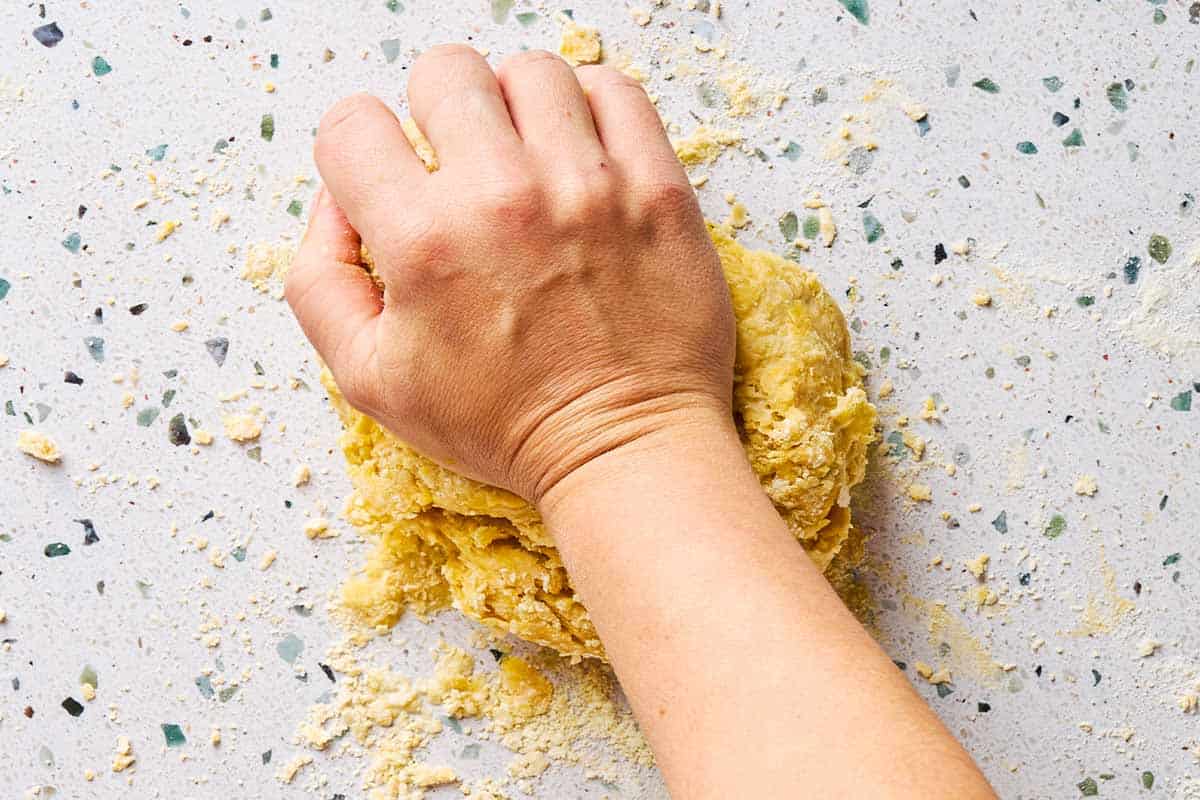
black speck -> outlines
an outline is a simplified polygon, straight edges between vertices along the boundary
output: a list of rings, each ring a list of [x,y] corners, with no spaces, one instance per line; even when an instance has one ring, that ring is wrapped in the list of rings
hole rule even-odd
[[[36,40],[44,46],[48,48],[53,48],[64,38],[64,34],[55,21],[34,29],[33,34]]]
[[[84,379],[72,371],[67,370],[64,374],[64,382],[73,385],[80,386],[84,384]]]
[[[1019,581],[1020,585],[1025,586],[1029,585],[1031,581],[1031,573],[1026,572],[1019,575]]]
[[[144,303],[139,303],[130,307],[129,311],[132,315],[137,316],[143,313],[148,308],[148,304]]]
[[[92,519],[83,518],[74,521],[82,525],[84,529],[84,536],[83,545],[89,546],[99,541],[99,537],[95,529]]]
[[[1042,665],[1037,665],[1035,668],[1034,673],[1035,671],[1036,676],[1040,678],[1043,670]]]
[[[78,218],[82,219],[84,217],[88,210],[87,206],[83,205],[79,205],[77,211]]]
[[[1102,677],[1100,673],[1096,670],[1092,668],[1091,672],[1093,679],[1093,686],[1097,686],[1101,681]]]
[[[1056,126],[1061,127],[1068,123],[1070,119],[1067,115],[1056,111],[1052,118],[1053,124]]]
[[[200,521],[205,522],[213,518],[214,518],[215,514],[213,510],[209,510],[209,511],[205,513],[202,517]]]
[[[323,663],[318,662],[320,667],[326,676],[330,681],[335,683],[336,679],[333,670],[327,665]]]
[[[962,188],[969,188],[971,184],[968,178],[964,175],[960,175],[957,179],[958,182]]]
[[[272,751],[268,750],[263,752],[261,756],[262,764],[266,765],[270,763],[272,759]]]
[[[73,717],[78,717],[84,712],[84,706],[71,697],[68,697],[62,701],[62,707]]]
[[[1081,108],[1081,99],[1077,97],[1076,97],[1073,102],[1073,106],[1076,110],[1077,109]]]
[[[1132,587],[1136,595],[1140,596],[1142,589],[1142,585],[1140,581],[1135,581]]]
[[[944,245],[941,242],[935,245],[934,252],[934,261],[935,265],[940,264],[948,258]]]
[[[503,652],[493,648],[492,647],[489,651],[496,662],[498,662],[502,659],[505,654]]]
[[[990,712],[991,708],[990,704],[986,702],[981,701],[977,703],[977,708],[980,713],[986,713]]]
[[[1168,501],[1169,495],[1163,495],[1160,501],[1158,506],[1160,511],[1164,509]]]
[[[1124,276],[1124,282],[1131,285],[1136,283],[1138,279],[1141,266],[1141,259],[1137,256],[1133,256],[1128,259],[1123,268]]]

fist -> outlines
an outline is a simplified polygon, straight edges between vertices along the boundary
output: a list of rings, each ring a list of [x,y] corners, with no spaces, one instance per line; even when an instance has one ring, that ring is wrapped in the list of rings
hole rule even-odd
[[[436,152],[440,168],[428,173],[393,113],[376,98],[359,94],[339,102],[321,121],[313,153],[325,186],[314,202],[310,223],[286,282],[287,301],[349,402],[420,451],[456,471],[515,492],[536,503],[561,479],[593,459],[669,427],[692,431],[697,420],[729,425],[734,331],[728,289],[692,189],[640,84],[609,67],[572,67],[540,50],[511,57],[495,72],[474,49],[440,45],[421,55],[411,71],[408,93],[409,112]],[[363,268],[359,255],[364,244],[373,258],[375,279]]]

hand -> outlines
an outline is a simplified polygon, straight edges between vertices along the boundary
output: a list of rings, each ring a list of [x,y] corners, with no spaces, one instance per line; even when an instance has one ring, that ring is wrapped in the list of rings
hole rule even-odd
[[[435,46],[416,60],[407,89],[411,114],[436,151],[441,169],[428,174],[391,112],[376,98],[360,94],[341,101],[321,120],[314,157],[325,184],[285,286],[288,301],[349,402],[391,429],[403,441],[457,471],[515,492],[535,502],[581,465],[664,429],[710,423],[729,427],[733,353],[733,319],[727,286],[692,190],[647,96],[637,82],[608,67],[571,68],[556,56],[538,50],[511,57],[495,73],[478,53],[462,45]],[[385,288],[382,294],[359,263],[361,235]]]

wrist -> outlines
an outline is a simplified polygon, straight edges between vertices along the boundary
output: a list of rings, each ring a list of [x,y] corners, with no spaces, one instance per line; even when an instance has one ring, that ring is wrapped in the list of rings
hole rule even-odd
[[[600,513],[635,495],[654,495],[666,502],[676,495],[685,502],[690,493],[703,486],[748,479],[757,491],[761,492],[750,468],[729,413],[720,409],[688,408],[665,415],[637,435],[582,462],[566,473],[543,493],[536,503],[543,517],[560,538],[579,528],[578,521],[594,513]]]

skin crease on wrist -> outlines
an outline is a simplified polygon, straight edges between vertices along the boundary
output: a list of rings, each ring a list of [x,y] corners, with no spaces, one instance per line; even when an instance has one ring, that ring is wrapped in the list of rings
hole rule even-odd
[[[678,798],[989,798],[995,796],[969,757],[850,614],[787,530],[746,463],[730,412],[734,344],[729,292],[694,195],[653,107],[639,84],[609,67],[571,68],[555,55],[535,50],[508,59],[495,71],[470,47],[444,44],[421,55],[410,72],[408,109],[439,155],[439,171],[427,174],[392,112],[373,96],[351,96],[327,112],[320,125],[313,153],[324,183],[286,284],[287,301],[348,400],[416,448],[463,474],[512,490],[539,505],[673,795]],[[365,243],[385,288],[382,294],[358,260]]]

